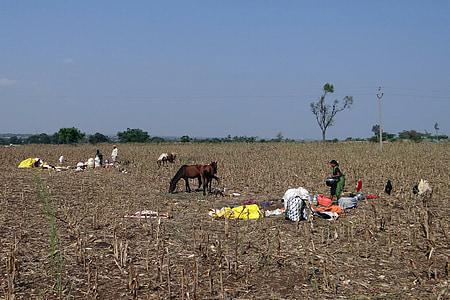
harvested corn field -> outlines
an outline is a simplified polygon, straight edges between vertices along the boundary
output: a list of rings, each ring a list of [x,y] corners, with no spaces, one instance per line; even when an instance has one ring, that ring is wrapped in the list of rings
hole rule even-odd
[[[120,168],[89,169],[82,172],[16,168],[20,161],[28,157],[40,157],[50,164],[56,163],[61,154],[66,158],[64,164],[73,166],[94,156],[96,147],[109,154],[112,146],[106,143],[98,146],[25,146],[0,149],[1,177],[0,243],[1,259],[0,290],[2,299],[80,299],[237,299],[368,298],[393,299],[404,298],[441,299],[448,297],[450,244],[449,240],[450,144],[396,143],[385,145],[382,155],[371,143],[255,143],[251,144],[195,144],[119,145]],[[292,187],[304,187],[311,193],[329,193],[323,181],[329,173],[329,159],[337,159],[346,177],[346,189],[352,192],[358,179],[363,180],[363,192],[380,195],[378,199],[360,201],[357,209],[347,211],[335,222],[317,218],[312,221],[292,222],[281,216],[268,217],[256,221],[213,219],[207,214],[210,209],[238,205],[250,200],[257,203],[269,202],[272,208],[282,207],[280,200],[286,190]],[[184,181],[180,181],[174,194],[168,194],[169,181],[182,164],[205,164],[214,160],[218,162],[218,175],[221,179],[220,185],[212,183],[226,195],[204,195],[200,192],[184,193]],[[421,197],[412,193],[412,188],[422,178],[428,180],[434,192]],[[178,153],[174,164],[158,167],[157,158],[164,152]],[[152,210],[154,215],[146,219],[126,217],[144,210]],[[382,192],[387,179],[392,180],[393,190],[390,197]],[[197,181],[191,181],[191,187],[197,188]]]

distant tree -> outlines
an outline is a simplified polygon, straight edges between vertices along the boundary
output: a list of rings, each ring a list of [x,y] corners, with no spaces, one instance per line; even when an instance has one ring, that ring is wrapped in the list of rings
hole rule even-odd
[[[44,133],[40,133],[42,134],[33,135],[27,138],[26,143],[31,144],[51,144],[52,142],[52,138],[48,135]]]
[[[218,143],[222,142],[222,139],[216,137],[214,138],[213,138],[209,141],[212,143]]]
[[[372,130],[371,131],[373,132],[374,136],[378,136],[379,135],[380,127],[378,124],[376,124],[372,126]]]
[[[284,137],[282,133],[283,132],[279,132],[276,136],[274,140],[274,141],[279,142],[283,141]]]
[[[9,143],[12,144],[22,144],[23,142],[24,141],[20,138],[16,136],[11,136],[9,139]]]
[[[251,143],[255,142],[257,138],[255,137],[239,136],[235,136],[232,138],[232,142],[242,142]]]
[[[379,125],[377,124],[373,125],[371,132],[372,131],[374,135],[373,136],[369,138],[369,141],[375,142],[379,141]],[[385,141],[392,141],[396,139],[394,134],[389,133],[385,131],[383,131],[382,134],[382,140]]]
[[[85,134],[83,133],[78,129],[74,127],[70,128],[61,128],[57,133],[58,139],[58,143],[61,144],[73,144],[81,142],[85,136]]]
[[[439,126],[437,122],[436,122],[434,126],[436,138],[438,136],[439,128]]]
[[[110,139],[106,136],[98,132],[93,135],[90,135],[88,138],[88,142],[92,144],[102,143],[106,143],[110,142]]]
[[[398,135],[400,139],[406,139],[418,142],[422,141],[426,134],[419,132],[415,130],[410,130],[406,131],[407,130],[400,132]]]
[[[152,137],[150,140],[150,142],[155,143],[161,143],[165,141],[165,139],[161,137]]]
[[[133,142],[138,143],[144,143],[149,141],[150,138],[149,133],[140,129],[133,129],[127,128],[127,130],[122,132],[118,132],[117,135],[120,143],[126,143]]]
[[[59,136],[57,131],[56,133],[55,133],[50,137],[51,139],[51,143],[54,144],[60,144],[59,140]]]
[[[187,135],[182,136],[180,137],[180,141],[184,143],[192,141],[191,140],[191,138]]]
[[[346,109],[350,107],[353,103],[353,96],[345,96],[341,105],[337,99],[334,101],[332,105],[326,103],[325,99],[328,93],[334,93],[334,87],[332,84],[326,83],[323,88],[323,93],[319,100],[315,102],[310,103],[310,107],[312,112],[315,116],[318,124],[322,132],[322,141],[326,141],[326,132],[329,127],[334,125],[334,120],[337,113]]]
[[[1,138],[0,139],[0,145],[5,145],[9,144],[7,139]]]

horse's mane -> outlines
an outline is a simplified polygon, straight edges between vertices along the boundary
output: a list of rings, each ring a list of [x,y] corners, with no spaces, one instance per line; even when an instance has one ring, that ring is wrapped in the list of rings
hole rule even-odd
[[[185,174],[185,169],[187,168],[187,165],[182,165],[174,176],[171,180],[171,186],[174,181],[176,183],[181,177],[182,179],[184,172]]]

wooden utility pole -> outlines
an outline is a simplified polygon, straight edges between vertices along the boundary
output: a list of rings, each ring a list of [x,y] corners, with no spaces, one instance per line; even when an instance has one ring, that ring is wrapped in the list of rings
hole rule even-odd
[[[376,95],[378,100],[379,112],[379,135],[380,151],[382,151],[382,135],[383,131],[382,120],[382,104],[381,100],[384,94],[385,93],[381,92],[381,87],[378,88],[378,92]]]

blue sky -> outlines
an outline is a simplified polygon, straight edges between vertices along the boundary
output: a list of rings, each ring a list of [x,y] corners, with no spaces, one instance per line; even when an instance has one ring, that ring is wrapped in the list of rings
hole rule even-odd
[[[341,99],[348,94],[354,97],[352,109],[337,115],[335,126],[328,129],[327,138],[370,137],[372,125],[378,123],[376,95],[378,86],[383,86],[383,121],[385,130],[394,133],[407,129],[432,132],[437,121],[442,133],[450,134],[450,1],[96,1],[1,1],[0,6],[0,132],[31,133],[52,133],[63,127],[77,127],[87,133],[114,134],[127,128],[142,128],[154,136],[213,136],[240,135],[273,137],[280,132],[286,137],[301,139],[321,139],[321,133],[309,108],[309,103],[320,97],[322,86],[327,82],[334,84],[335,92],[328,100]]]

